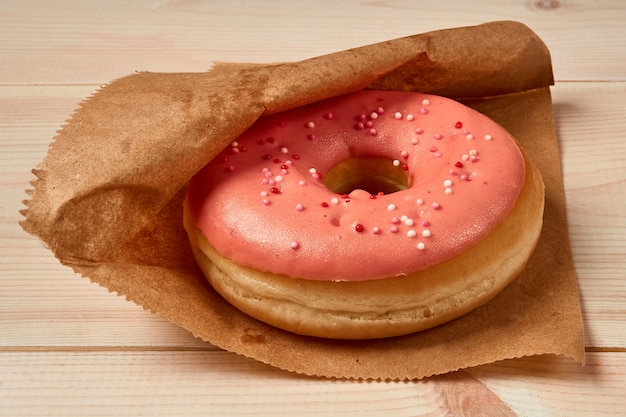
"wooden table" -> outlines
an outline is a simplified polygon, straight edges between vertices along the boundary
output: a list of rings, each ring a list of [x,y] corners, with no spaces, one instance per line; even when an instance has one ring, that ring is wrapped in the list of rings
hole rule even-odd
[[[183,330],[75,274],[59,264],[41,242],[21,230],[19,211],[33,175],[29,172],[45,156],[50,140],[78,103],[108,81],[137,70],[164,71],[205,71],[213,61],[266,62],[300,59],[430,30],[508,19],[524,22],[539,34],[551,50],[556,83],[552,90],[565,181],[569,225],[585,320],[587,360],[585,367],[561,357],[535,357],[505,361],[468,370],[474,388],[488,388],[519,416],[559,416],[624,415],[626,411],[626,209],[626,32],[626,3],[621,0],[546,0],[458,2],[454,0],[422,1],[280,1],[270,2],[130,0],[92,1],[0,1],[0,414],[4,416],[239,415],[437,415],[471,413],[471,389],[457,408],[445,399],[436,381],[390,382],[356,382],[307,378],[284,372],[202,343]],[[493,412],[488,401],[479,409]]]

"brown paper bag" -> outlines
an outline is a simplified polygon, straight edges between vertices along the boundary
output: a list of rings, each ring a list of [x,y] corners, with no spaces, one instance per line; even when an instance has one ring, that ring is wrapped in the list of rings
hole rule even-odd
[[[218,64],[207,73],[137,73],[111,82],[82,104],[52,143],[46,159],[33,171],[37,178],[21,224],[25,230],[43,239],[61,262],[95,282],[192,332],[195,336],[220,347],[298,373],[328,377],[414,379],[509,358],[541,354],[562,354],[582,362],[584,358],[582,318],[567,231],[564,196],[549,87],[553,82],[549,52],[539,38],[525,26],[512,22],[496,22],[473,27],[436,31],[344,51],[299,62],[270,65]],[[545,224],[541,240],[524,273],[490,303],[461,318],[431,330],[396,338],[361,341],[326,340],[295,335],[256,321],[234,309],[209,287],[194,261],[181,223],[186,181],[261,116],[364,88],[422,91],[459,99],[501,123],[519,140],[542,173],[546,184]]]

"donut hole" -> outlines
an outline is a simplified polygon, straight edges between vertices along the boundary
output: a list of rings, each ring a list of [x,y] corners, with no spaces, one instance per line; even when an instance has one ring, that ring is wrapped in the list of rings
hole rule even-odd
[[[372,194],[376,194],[380,193],[389,194],[404,190],[408,188],[408,172],[402,168],[394,165],[391,159],[380,157],[349,157],[333,167],[327,172],[324,178],[325,185],[331,190],[339,194],[349,194],[356,190],[362,190]]]

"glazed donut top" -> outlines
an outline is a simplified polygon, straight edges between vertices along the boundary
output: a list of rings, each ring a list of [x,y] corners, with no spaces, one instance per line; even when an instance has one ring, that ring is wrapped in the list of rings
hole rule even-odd
[[[221,255],[241,265],[267,272],[314,280],[358,281],[407,275],[452,258],[478,242],[503,220],[514,206],[524,181],[525,163],[519,148],[506,130],[483,115],[450,99],[418,93],[364,90],[261,118],[190,181],[187,199],[188,213],[210,243]]]

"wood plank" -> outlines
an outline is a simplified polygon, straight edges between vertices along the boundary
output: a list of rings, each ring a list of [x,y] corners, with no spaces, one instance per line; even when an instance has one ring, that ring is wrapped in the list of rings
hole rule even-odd
[[[623,160],[626,153],[626,131],[620,127],[620,121],[626,119],[626,108],[622,101],[626,94],[626,83],[567,83],[557,85],[553,90],[555,116],[560,144],[568,213],[568,222],[575,265],[578,274],[586,331],[586,346],[605,347],[626,347],[626,290],[623,283],[626,269],[626,215],[622,209],[626,188],[626,165]]]
[[[3,2],[0,6],[0,71],[2,83],[102,83],[137,70],[164,71],[205,71],[213,61],[268,62],[303,59],[348,48],[442,28],[471,25],[496,20],[516,20],[526,24],[538,33],[551,49],[557,80],[625,80],[626,49],[621,46],[625,37],[626,6],[619,0],[608,0],[589,2],[540,1],[508,2],[485,0],[478,2],[459,2],[455,0],[429,1],[344,2],[339,8],[334,1],[300,2],[206,2],[112,1],[105,6],[97,2],[48,0],[38,2],[35,8],[28,2]]]
[[[351,381],[319,379],[297,376],[227,352],[176,352],[166,351],[144,352],[97,351],[93,352],[0,352],[0,373],[3,377],[0,387],[0,415],[23,416],[149,415],[154,416],[177,415],[235,415],[254,414],[280,416],[344,415],[349,416],[445,416],[449,406],[444,397],[445,382],[438,378],[409,382]],[[521,362],[512,361],[473,370],[472,374],[507,402],[517,415],[568,416],[572,417],[601,414],[608,416],[621,416],[626,405],[626,393],[623,383],[626,373],[626,354],[591,354],[586,368],[556,358],[530,359]],[[488,405],[484,404],[483,415],[503,415],[491,413]]]
[[[470,373],[497,394],[521,416],[623,416],[626,406],[626,352],[618,353],[587,353],[584,367],[566,359],[549,356],[514,359],[472,369]]]
[[[79,278],[66,268],[60,266],[51,254],[35,239],[23,232],[17,224],[25,190],[32,177],[29,172],[44,156],[51,137],[80,101],[93,92],[97,86],[0,86],[0,194],[4,197],[0,207],[0,315],[0,332],[3,343],[9,346],[39,346],[51,344],[62,346],[108,346],[115,344],[134,346],[197,346],[202,344],[168,323]],[[622,103],[626,102],[626,83],[559,83],[553,90],[555,113],[561,145],[572,247],[580,284],[586,328],[586,346],[594,348],[626,348],[625,288],[622,283],[626,268],[625,253],[626,218],[621,208],[621,201],[626,192],[626,167],[621,160],[626,151],[626,137],[621,125],[626,116]]]

